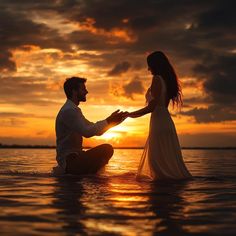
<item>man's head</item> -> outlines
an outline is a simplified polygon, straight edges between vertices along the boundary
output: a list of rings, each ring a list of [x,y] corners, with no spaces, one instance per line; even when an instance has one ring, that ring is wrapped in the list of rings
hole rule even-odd
[[[74,102],[76,103],[74,104],[79,104],[80,101],[85,102],[86,100],[86,95],[88,92],[85,85],[86,79],[84,78],[76,77],[72,77],[67,79],[66,80],[64,83],[64,91],[66,95],[66,97]]]

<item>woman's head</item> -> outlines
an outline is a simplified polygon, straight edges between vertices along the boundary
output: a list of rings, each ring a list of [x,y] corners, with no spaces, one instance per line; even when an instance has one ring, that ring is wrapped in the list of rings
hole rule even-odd
[[[173,105],[181,106],[182,104],[182,97],[181,88],[176,74],[166,55],[162,52],[160,51],[156,51],[148,55],[147,60],[148,67],[152,74],[155,75],[159,75],[165,80],[167,88],[168,98],[172,100]]]
[[[153,75],[156,75],[160,74],[161,70],[169,64],[170,64],[167,58],[164,54],[164,53],[160,51],[156,51],[148,55],[147,59],[147,63],[150,70]]]

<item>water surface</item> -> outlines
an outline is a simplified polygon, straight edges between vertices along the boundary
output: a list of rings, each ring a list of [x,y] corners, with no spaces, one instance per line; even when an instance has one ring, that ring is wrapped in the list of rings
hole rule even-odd
[[[191,181],[154,183],[150,182],[139,182],[135,181],[135,175],[142,150],[115,150],[114,156],[109,163],[104,171],[98,175],[81,177],[71,176],[60,178],[51,176],[50,172],[55,163],[55,150],[49,149],[0,149],[0,235],[7,235],[140,235],[236,235],[236,229],[235,225],[236,213],[236,150],[183,150],[185,162],[195,179]]]

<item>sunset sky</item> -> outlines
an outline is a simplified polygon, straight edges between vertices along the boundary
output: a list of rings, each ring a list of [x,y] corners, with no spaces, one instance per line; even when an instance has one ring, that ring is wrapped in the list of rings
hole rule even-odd
[[[236,1],[230,0],[116,0],[52,0],[48,1],[40,0],[0,0],[0,82],[0,143],[7,144],[32,144],[55,145],[54,121],[58,111],[65,101],[65,96],[62,88],[65,78],[76,76],[86,77],[88,91],[87,102],[80,105],[85,116],[93,122],[104,119],[117,109],[132,111],[145,105],[145,92],[150,85],[151,77],[147,69],[146,60],[147,54],[156,50],[160,50],[166,53],[175,68],[181,82],[183,90],[184,105],[181,111],[171,110],[180,140],[181,146],[236,146],[236,43],[236,13]],[[113,128],[102,136],[83,140],[85,145],[93,145],[108,142],[116,146],[143,146],[147,137],[150,115],[135,119],[128,119],[120,125]]]

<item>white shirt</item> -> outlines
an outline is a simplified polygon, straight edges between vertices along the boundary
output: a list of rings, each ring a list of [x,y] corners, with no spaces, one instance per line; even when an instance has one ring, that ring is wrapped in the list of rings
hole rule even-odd
[[[57,116],[56,121],[56,143],[57,147],[56,148],[57,154],[56,159],[59,166],[65,170],[66,164],[66,156],[71,153],[81,153],[82,149],[83,136],[87,138],[97,135],[102,135],[105,131],[109,129],[109,126],[106,120],[99,121],[95,123],[88,121],[83,115],[81,109],[74,104],[71,100],[67,99],[67,100],[60,110]]]

